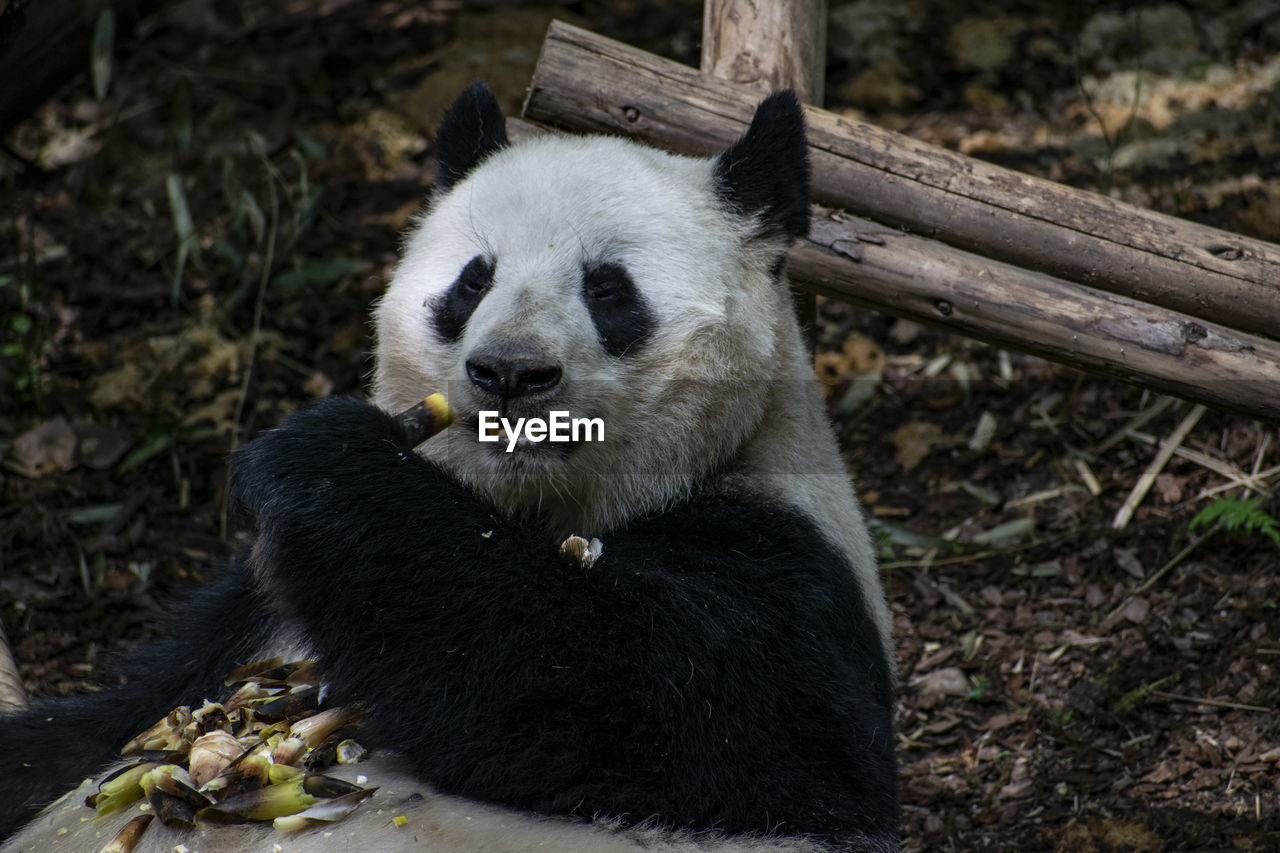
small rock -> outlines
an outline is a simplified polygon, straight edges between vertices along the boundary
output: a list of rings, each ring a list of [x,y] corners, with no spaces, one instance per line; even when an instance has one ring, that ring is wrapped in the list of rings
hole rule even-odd
[[[1141,597],[1135,597],[1125,605],[1122,611],[1122,615],[1131,622],[1136,624],[1140,624],[1145,621],[1150,610],[1150,606],[1146,599]]]

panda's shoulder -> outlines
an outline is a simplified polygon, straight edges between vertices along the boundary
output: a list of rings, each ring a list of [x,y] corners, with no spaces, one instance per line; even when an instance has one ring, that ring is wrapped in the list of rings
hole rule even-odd
[[[773,565],[800,564],[844,577],[849,574],[847,560],[819,528],[814,520],[796,508],[782,502],[715,491],[704,491],[695,494],[663,510],[634,519],[618,532],[621,539],[650,549],[655,554],[664,549],[696,550],[706,557],[715,558],[737,565],[762,563]]]

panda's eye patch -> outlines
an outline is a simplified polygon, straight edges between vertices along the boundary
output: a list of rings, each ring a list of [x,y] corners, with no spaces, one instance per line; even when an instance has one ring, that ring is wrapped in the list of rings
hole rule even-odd
[[[602,346],[610,356],[620,357],[637,351],[652,334],[654,323],[652,314],[639,289],[624,266],[614,262],[605,262],[586,266],[583,270],[582,295]]]
[[[620,264],[607,263],[584,270],[584,278],[583,289],[586,296],[594,300],[605,300],[621,296],[632,285],[625,270]]]
[[[473,294],[481,294],[487,291],[493,282],[493,265],[488,259],[478,255],[471,260],[463,269],[457,281],[456,285],[467,292]]]
[[[446,342],[455,342],[460,338],[468,320],[493,284],[496,265],[494,260],[483,255],[477,255],[468,262],[448,289],[429,301],[428,306],[431,311],[431,321],[437,334]]]

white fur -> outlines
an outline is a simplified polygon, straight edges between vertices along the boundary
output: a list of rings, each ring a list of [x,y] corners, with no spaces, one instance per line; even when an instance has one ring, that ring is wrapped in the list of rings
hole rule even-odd
[[[880,633],[889,644],[889,622],[870,540],[836,446],[793,315],[785,282],[774,281],[768,270],[783,245],[723,210],[713,191],[711,161],[671,155],[616,139],[542,137],[499,151],[432,206],[408,241],[405,258],[377,310],[377,364],[373,380],[374,401],[386,411],[400,412],[430,393],[443,390],[460,414],[459,422],[423,446],[422,452],[504,509],[541,518],[555,542],[571,534],[602,538],[607,553],[610,527],[672,503],[701,486],[786,504],[812,519],[852,564]],[[285,836],[268,828],[209,828],[178,834],[153,823],[137,851],[170,851],[181,842],[193,853],[220,851],[391,851],[704,851],[756,853],[823,849],[804,839],[715,838],[544,819],[439,795],[381,755],[336,775],[366,774],[380,792],[331,829]],[[465,361],[470,354],[501,345],[563,364],[564,374],[551,399],[519,414],[544,416],[550,407],[605,420],[605,442],[580,445],[569,455],[477,442],[475,416],[482,402],[466,378]],[[623,263],[655,314],[654,338],[637,352],[615,360],[602,351],[579,291],[584,261]],[[96,851],[125,819],[125,815],[97,824],[83,805],[83,787],[4,846],[3,851]],[[433,334],[425,304],[445,290],[477,253],[497,258],[494,285],[471,317],[459,342],[443,343]],[[397,829],[390,820],[402,813],[410,823]]]
[[[499,151],[431,208],[409,240],[403,262],[377,310],[377,365],[372,383],[375,402],[390,413],[404,410],[430,392],[444,391],[460,414],[459,420],[420,451],[509,511],[530,513],[544,520],[553,536],[602,536],[624,520],[671,504],[699,485],[781,501],[814,519],[852,564],[888,649],[890,619],[881,590],[873,547],[835,442],[793,314],[787,287],[768,272],[783,243],[755,236],[752,226],[726,213],[713,192],[711,160],[673,155],[615,138],[545,136]],[[540,411],[569,408],[575,417],[604,417],[606,441],[581,445],[567,458],[544,452],[506,454],[476,440],[478,399],[464,372],[468,354],[496,343],[519,345],[564,365],[564,378]],[[616,261],[627,267],[656,316],[656,338],[636,354],[613,360],[601,351],[579,291],[583,261]],[[441,343],[427,321],[425,304],[448,288],[466,263],[479,253],[497,258],[494,286],[473,314],[459,343]]]

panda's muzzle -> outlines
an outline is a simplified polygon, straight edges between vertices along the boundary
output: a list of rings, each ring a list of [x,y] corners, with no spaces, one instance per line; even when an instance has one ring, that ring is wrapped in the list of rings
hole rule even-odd
[[[471,383],[483,392],[494,395],[505,401],[546,392],[558,385],[563,375],[563,368],[558,364],[542,363],[528,359],[518,358],[511,359],[488,355],[476,355],[466,361],[466,372]]]

